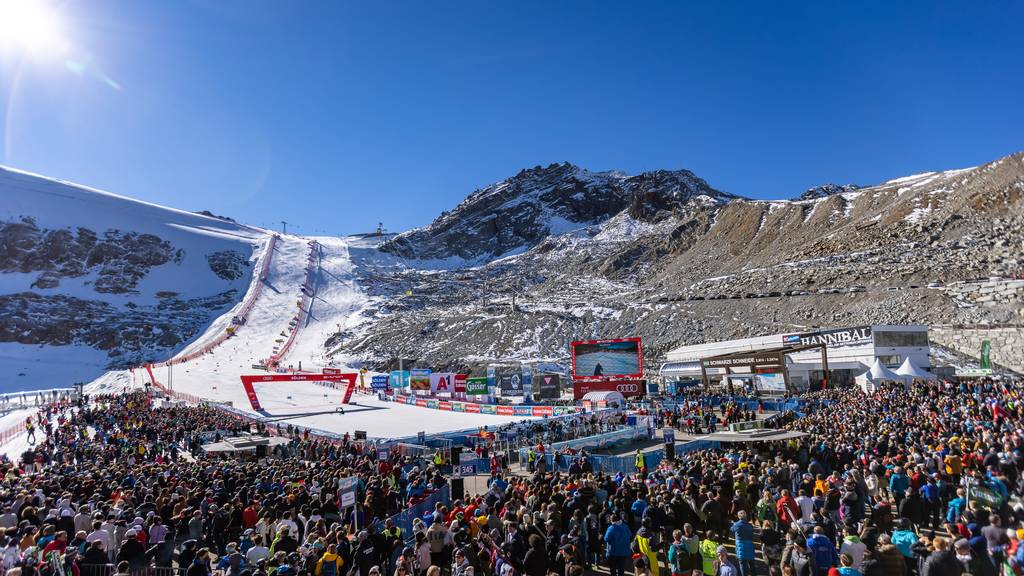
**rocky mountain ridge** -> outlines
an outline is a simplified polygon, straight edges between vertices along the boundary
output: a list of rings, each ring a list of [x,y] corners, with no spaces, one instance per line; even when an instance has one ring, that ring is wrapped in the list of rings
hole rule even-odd
[[[579,178],[578,168],[556,165],[513,178],[527,201],[505,194],[498,203],[492,199],[513,184],[504,181],[471,194],[463,203],[425,228],[408,232],[382,244],[381,250],[407,258],[405,267],[363,265],[364,283],[381,302],[366,330],[333,340],[328,348],[365,358],[376,366],[388,367],[399,349],[432,365],[463,365],[511,359],[566,362],[570,339],[642,335],[649,363],[679,344],[852,324],[965,324],[1022,322],[1020,301],[1012,297],[975,305],[945,289],[978,278],[1015,278],[1024,273],[1024,154],[1018,153],[975,168],[918,174],[867,187],[825,185],[788,201],[753,200],[718,192],[697,177],[677,195],[656,176]],[[555,190],[557,203],[572,196],[581,180],[588,196],[608,200],[560,233],[547,224],[543,211],[523,210],[510,229],[531,231],[491,245],[487,234],[448,234],[472,228],[491,209],[497,215]],[[434,270],[431,260],[465,258],[463,265]]]

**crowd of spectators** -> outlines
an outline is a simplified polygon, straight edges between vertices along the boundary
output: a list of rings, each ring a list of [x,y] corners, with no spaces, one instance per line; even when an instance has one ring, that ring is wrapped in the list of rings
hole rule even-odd
[[[408,535],[389,518],[449,483],[440,466],[395,455],[385,460],[361,442],[334,442],[294,433],[272,458],[208,457],[200,447],[208,441],[253,429],[250,423],[212,407],[176,405],[158,406],[143,391],[112,395],[46,408],[39,414],[40,441],[19,460],[2,462],[0,561],[10,576],[105,576],[156,567],[185,576],[208,576],[216,570],[230,576],[443,576],[579,576],[593,570],[650,575],[940,576],[1020,574],[1024,561],[1024,511],[1017,499],[1024,488],[1021,451],[1024,440],[1024,387],[1010,381],[886,388],[869,396],[857,390],[828,390],[810,395],[800,418],[788,417],[785,427],[807,435],[782,442],[723,445],[719,448],[683,453],[651,470],[610,475],[576,467],[568,473],[539,469],[516,476],[494,468],[485,491],[448,503],[441,500],[415,520]],[[529,441],[548,442],[599,432],[623,422],[586,415],[564,422],[540,421],[521,428]],[[339,509],[338,479],[355,478],[358,506]],[[659,417],[679,426],[685,411],[659,411]],[[732,418],[747,417],[736,406]]]

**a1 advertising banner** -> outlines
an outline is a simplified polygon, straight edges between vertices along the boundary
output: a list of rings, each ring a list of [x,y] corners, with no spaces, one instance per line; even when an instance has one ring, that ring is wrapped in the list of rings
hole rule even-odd
[[[553,416],[554,412],[553,407],[549,406],[534,406],[532,409],[532,415],[536,417],[546,417]]]
[[[473,377],[466,379],[466,386],[465,393],[468,395],[488,395],[488,385],[486,377]]]
[[[502,405],[498,405],[496,408],[496,414],[506,416],[511,416],[515,415],[514,407],[510,406]]]
[[[593,391],[615,391],[620,393],[625,397],[631,397],[644,396],[645,388],[643,381],[639,380],[624,380],[612,381],[608,381],[574,382],[573,390],[575,399],[580,400],[586,394]]]
[[[410,375],[410,390],[431,391],[431,370],[427,369],[412,369]]]
[[[496,405],[479,405],[479,412],[482,414],[497,414]],[[508,407],[510,411],[509,415],[511,415],[511,407]]]
[[[531,406],[513,406],[513,415],[518,416],[524,416],[528,417],[533,415],[533,410]]]
[[[481,405],[473,403],[466,403],[465,406],[465,413],[481,413]]]
[[[454,382],[454,392],[459,393],[466,393],[466,388],[467,374],[455,374],[453,384]]]
[[[373,375],[371,381],[371,388],[374,390],[387,390],[389,383],[389,375]]]
[[[399,371],[390,371],[390,384],[392,388],[408,388],[410,384],[410,371],[405,370]]]
[[[523,370],[521,366],[501,366],[496,368],[495,374],[496,382],[502,396],[507,397],[520,397],[524,395]]]
[[[454,392],[454,378],[455,374],[451,373],[434,373],[430,375],[430,389],[432,393],[437,394],[442,393],[449,394]]]
[[[540,374],[537,379],[539,382],[539,397],[542,399],[556,399],[560,397],[561,387],[560,374]]]

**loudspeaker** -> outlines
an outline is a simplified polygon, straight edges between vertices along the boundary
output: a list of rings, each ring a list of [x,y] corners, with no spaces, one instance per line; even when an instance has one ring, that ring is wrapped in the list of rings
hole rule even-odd
[[[450,479],[450,496],[453,501],[457,500],[461,500],[465,497],[464,479],[460,477],[454,477]]]
[[[450,454],[449,463],[453,466],[457,466],[459,463],[460,455],[464,447],[460,445],[450,446]]]
[[[675,461],[675,443],[665,443],[665,459],[668,461]]]
[[[259,444],[255,446],[255,454],[258,459],[267,458],[267,445],[263,444]]]

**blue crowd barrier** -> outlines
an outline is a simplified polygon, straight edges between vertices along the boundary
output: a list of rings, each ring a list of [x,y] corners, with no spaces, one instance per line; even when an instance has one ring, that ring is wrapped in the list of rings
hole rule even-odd
[[[422,501],[404,511],[389,517],[401,531],[402,536],[406,543],[410,543],[414,540],[413,523],[415,518],[422,518],[427,514],[434,511],[438,502],[451,507],[450,487],[446,485],[431,494]],[[384,530],[384,522],[378,522],[371,527],[375,534]],[[429,527],[430,521],[424,520]]]

